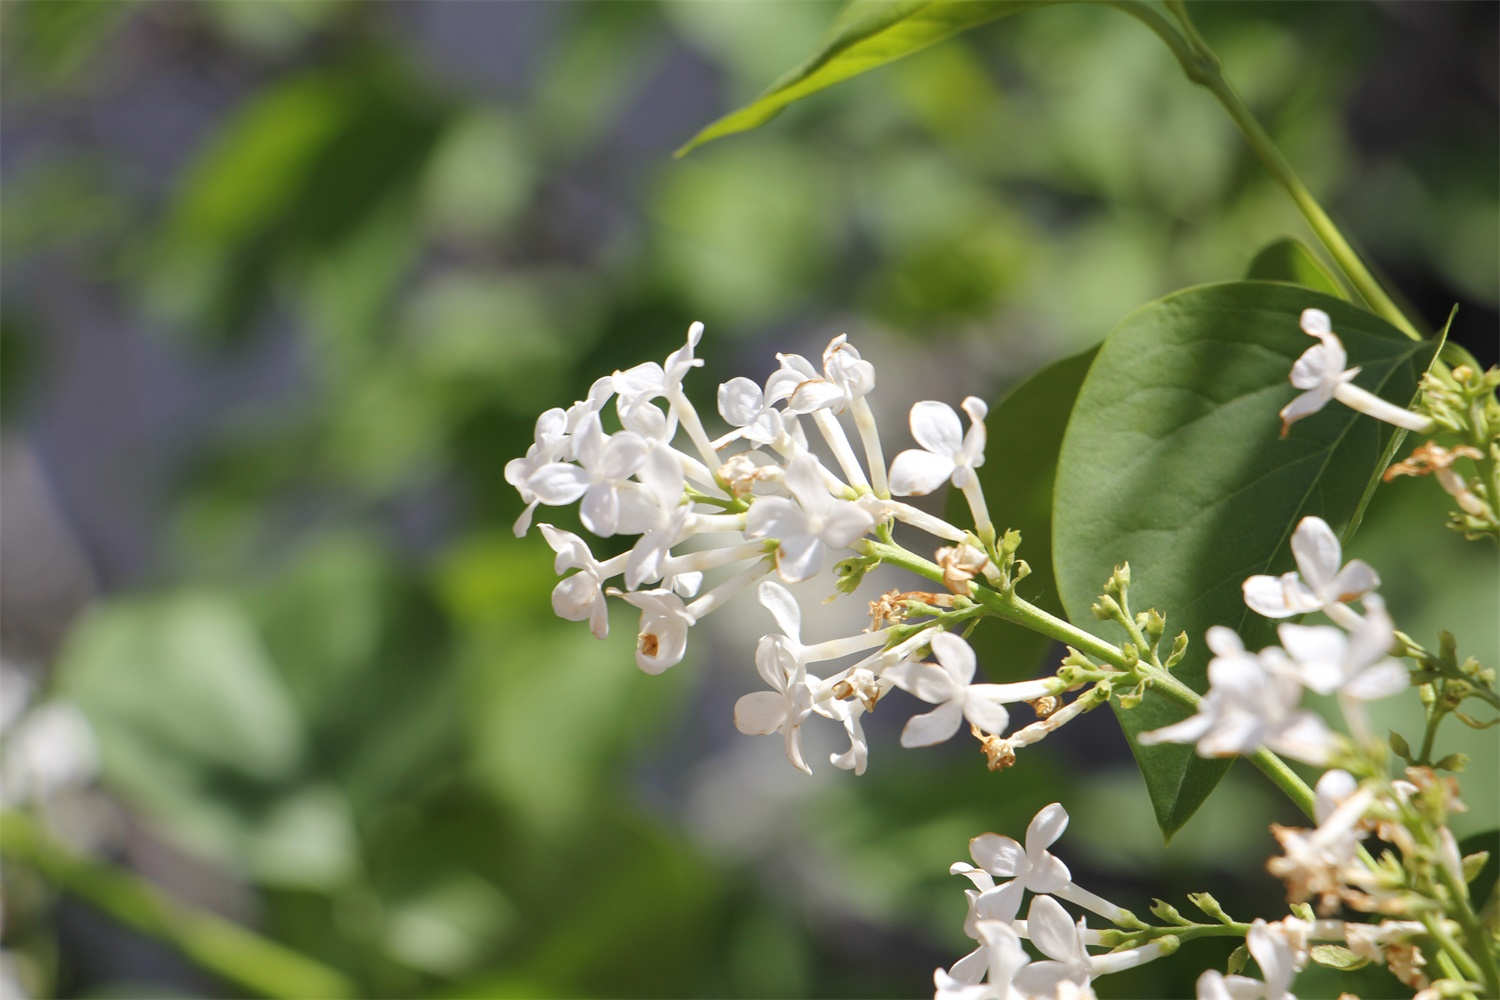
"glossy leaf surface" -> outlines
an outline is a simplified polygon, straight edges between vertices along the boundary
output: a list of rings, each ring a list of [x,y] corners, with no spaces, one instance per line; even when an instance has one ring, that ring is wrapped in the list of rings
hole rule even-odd
[[[1134,572],[1130,598],[1134,611],[1155,607],[1166,613],[1169,636],[1185,629],[1193,643],[1177,675],[1200,692],[1205,686],[1207,655],[1201,636],[1211,624],[1233,627],[1253,649],[1273,642],[1273,624],[1252,615],[1243,603],[1241,585],[1246,576],[1290,570],[1289,539],[1298,520],[1315,513],[1343,532],[1382,465],[1393,429],[1336,404],[1295,425],[1286,439],[1279,438],[1278,410],[1297,393],[1287,380],[1293,362],[1313,342],[1298,327],[1299,312],[1310,306],[1326,310],[1348,351],[1351,365],[1363,366],[1357,384],[1399,403],[1410,401],[1433,347],[1411,342],[1387,323],[1338,299],[1282,284],[1239,282],[1191,288],[1146,306],[1127,317],[1105,342],[1084,383],[1064,437],[1054,497],[1053,546],[1061,600],[1073,622],[1118,642],[1118,629],[1094,619],[1088,610],[1115,565],[1129,561]],[[1181,826],[1221,779],[1228,762],[1196,758],[1190,746],[1137,747],[1131,740],[1162,829],[1169,835]],[[1130,736],[1183,718],[1183,708],[1157,696],[1120,718]]]

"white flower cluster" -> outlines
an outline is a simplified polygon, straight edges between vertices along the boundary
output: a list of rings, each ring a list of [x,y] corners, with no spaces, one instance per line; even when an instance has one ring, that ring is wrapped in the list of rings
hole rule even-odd
[[[578,534],[540,523],[562,578],[552,593],[553,609],[566,620],[586,621],[599,639],[608,635],[608,597],[618,597],[641,610],[635,661],[647,673],[658,674],[683,660],[690,628],[751,584],[780,630],[759,640],[754,662],[768,689],[741,697],[733,714],[742,733],[783,735],[789,761],[806,772],[800,732],[809,719],[824,718],[843,726],[851,747],[831,761],[861,774],[869,756],[859,717],[895,686],[937,707],[909,721],[900,739],[904,746],[930,745],[950,738],[966,720],[977,733],[1001,735],[1009,721],[1006,704],[1058,693],[1054,679],[1003,685],[973,683],[976,658],[966,643],[935,621],[927,628],[894,625],[823,642],[803,643],[801,610],[786,584],[812,580],[838,559],[867,556],[866,546],[898,519],[951,544],[937,556],[963,594],[974,574],[994,571],[984,550],[995,538],[975,469],[983,463],[986,407],[977,397],[963,400],[969,431],[948,404],[925,400],[911,407],[910,429],[919,447],[900,452],[888,469],[868,397],[876,385],[875,368],[840,334],[823,351],[821,370],[799,354],[779,354],[780,367],[761,385],[741,376],[719,385],[717,410],[731,430],[712,440],[682,386],[686,373],[704,363],[694,355],[704,328],[694,323],[683,346],[660,364],[650,362],[597,379],[585,399],[541,414],[528,454],[506,464],[505,475],[527,505],[514,530],[523,536],[537,507],[578,504],[581,524],[598,537],[638,536],[629,548],[601,560]],[[971,533],[891,497],[929,493],[951,482],[967,497],[977,530]],[[819,676],[809,668],[857,654],[859,660]],[[830,467],[809,445],[809,423],[833,460]],[[705,574],[723,570],[724,578],[701,595]],[[611,399],[618,430],[605,430]],[[929,647],[937,663],[913,662]],[[854,426],[860,446],[857,452],[843,420]]]
[[[1165,947],[1157,943],[1093,955],[1086,948],[1100,945],[1100,933],[1089,929],[1083,917],[1075,922],[1059,901],[1063,899],[1113,922],[1130,918],[1127,911],[1074,884],[1067,866],[1047,850],[1061,837],[1069,818],[1061,804],[1053,803],[1039,811],[1028,826],[1024,846],[1010,838],[989,832],[970,841],[972,863],[956,862],[949,873],[967,877],[974,887],[965,891],[969,904],[964,930],[979,945],[950,968],[935,970],[936,1000],[1027,1000],[1058,997],[1092,998],[1091,984],[1095,977],[1132,968],[1162,956]],[[1028,939],[1045,958],[1033,961],[1021,946],[1021,939]],[[1033,893],[1025,920],[1017,919],[1025,893]]]
[[[1371,566],[1357,559],[1343,566],[1340,543],[1329,525],[1318,517],[1306,517],[1298,524],[1290,544],[1299,569],[1277,578],[1258,574],[1246,580],[1243,589],[1248,607],[1273,620],[1320,611],[1339,626],[1283,624],[1277,629],[1281,644],[1254,653],[1246,650],[1237,634],[1222,625],[1208,629],[1205,640],[1215,655],[1208,667],[1210,687],[1195,715],[1175,724],[1140,735],[1142,744],[1195,742],[1198,755],[1209,757],[1251,754],[1263,747],[1312,764],[1324,764],[1336,747],[1335,735],[1317,714],[1299,708],[1304,689],[1325,695],[1335,693],[1356,737],[1367,736],[1362,703],[1397,693],[1409,686],[1409,671],[1387,655],[1394,642],[1393,624],[1375,588],[1380,581]],[[1361,599],[1363,616],[1347,605]]]

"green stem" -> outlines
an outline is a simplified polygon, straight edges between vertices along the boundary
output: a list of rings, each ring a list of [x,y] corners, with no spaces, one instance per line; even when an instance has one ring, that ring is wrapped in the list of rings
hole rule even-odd
[[[1123,670],[1132,669],[1144,671],[1154,687],[1188,708],[1197,709],[1202,697],[1166,670],[1143,662],[1132,666],[1118,648],[1014,595],[1003,595],[985,588],[976,588],[975,599],[997,616],[1074,647],[1085,654],[1109,663]],[[1312,789],[1279,757],[1264,747],[1245,757],[1284,792],[1306,816],[1314,817],[1316,800]]]
[[[1376,312],[1414,340],[1424,339],[1415,325],[1402,313],[1361,259],[1224,76],[1217,57],[1192,27],[1184,4],[1176,3],[1172,9],[1190,32],[1190,39],[1185,39],[1162,15],[1139,0],[1109,0],[1110,4],[1141,21],[1168,45],[1190,80],[1206,88],[1218,99],[1269,172],[1286,190],[1326,249],[1359,293]]]
[[[1472,955],[1472,960],[1478,963],[1478,968],[1473,971],[1484,982],[1488,996],[1500,998],[1500,968],[1497,964],[1495,951],[1490,945],[1484,928],[1475,914],[1470,904],[1467,886],[1444,865],[1439,863],[1437,870],[1439,879],[1450,895],[1453,914],[1463,932]],[[1453,949],[1455,956],[1461,959],[1465,954],[1463,949]]]
[[[17,863],[32,867],[61,888],[98,908],[123,924],[171,944],[200,967],[252,993],[276,998],[341,998],[355,995],[355,986],[342,973],[258,935],[236,923],[172,899],[155,886],[133,873],[78,855],[54,840],[41,826],[20,812],[3,812],[3,834],[0,838],[0,854]]]
[[[1428,766],[1431,762],[1430,756],[1435,740],[1437,729],[1444,714],[1438,705],[1437,693],[1435,689],[1433,700],[1428,710],[1423,739],[1418,757],[1414,763],[1418,766]]]

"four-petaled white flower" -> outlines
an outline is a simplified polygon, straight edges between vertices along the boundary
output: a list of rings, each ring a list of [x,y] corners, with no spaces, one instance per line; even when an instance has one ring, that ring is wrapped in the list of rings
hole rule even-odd
[[[911,409],[909,419],[912,435],[923,448],[906,450],[898,454],[890,469],[890,489],[894,495],[926,495],[951,479],[955,488],[966,489],[974,480],[974,470],[983,464],[986,439],[984,422],[987,406],[976,397],[970,396],[961,405],[972,423],[966,434],[955,411],[945,403],[930,400],[917,402]]]
[[[527,485],[541,502],[550,505],[565,505],[581,499],[580,519],[590,531],[601,537],[608,537],[620,531],[634,533],[643,520],[648,524],[652,513],[650,501],[640,495],[638,486],[627,481],[645,462],[648,450],[646,439],[634,432],[624,431],[608,436],[604,434],[597,414],[591,413],[585,418],[577,438],[577,456],[579,465],[563,462],[545,464],[533,474]]]
[[[725,421],[738,429],[715,441],[716,447],[738,438],[743,438],[755,444],[770,445],[779,440],[786,431],[782,416],[771,404],[771,400],[755,382],[745,377],[736,377],[720,385],[717,396],[718,410]]]
[[[1244,601],[1251,609],[1268,618],[1285,618],[1321,610],[1346,628],[1359,620],[1345,605],[1377,588],[1381,582],[1375,570],[1360,559],[1341,566],[1342,554],[1338,538],[1323,519],[1310,515],[1300,521],[1291,539],[1291,548],[1299,570],[1278,577],[1264,575],[1250,576],[1243,584]]]
[[[1283,624],[1277,629],[1282,645],[1291,659],[1295,676],[1303,685],[1320,694],[1338,693],[1347,698],[1366,701],[1387,697],[1403,690],[1409,685],[1409,672],[1398,661],[1387,656],[1394,641],[1393,625],[1381,599],[1373,593],[1364,599],[1366,614],[1349,634],[1333,626],[1306,626]]]
[[[515,537],[522,537],[527,533],[536,507],[541,502],[528,484],[532,476],[545,465],[565,457],[569,441],[566,412],[560,408],[552,408],[543,412],[536,421],[533,442],[524,457],[511,459],[504,468],[504,479],[519,492],[526,506],[513,527]]]
[[[1290,381],[1297,388],[1305,390],[1280,411],[1282,422],[1281,434],[1284,438],[1292,424],[1319,411],[1332,399],[1336,399],[1352,409],[1396,426],[1423,433],[1429,432],[1434,424],[1430,417],[1404,409],[1354,384],[1353,380],[1362,370],[1358,367],[1345,370],[1347,353],[1340,339],[1332,332],[1329,314],[1315,308],[1303,310],[1300,319],[1301,329],[1321,342],[1303,353],[1292,366]]]
[[[1198,980],[1196,988],[1197,1000],[1297,1000],[1289,989],[1296,971],[1294,955],[1291,948],[1283,938],[1273,932],[1263,919],[1256,919],[1247,934],[1246,944],[1265,978],[1264,982],[1240,975],[1227,976],[1215,970],[1205,971]]]
[[[734,721],[740,732],[751,735],[767,735],[778,732],[783,733],[788,761],[806,773],[812,773],[803,756],[800,743],[800,726],[813,710],[813,694],[811,686],[817,680],[808,676],[804,664],[786,637],[766,635],[759,641],[755,657],[756,669],[772,690],[755,692],[741,696],[734,708]]]
[[[579,572],[562,578],[552,591],[552,605],[555,613],[565,620],[576,621],[589,620],[591,632],[600,640],[608,636],[608,611],[603,590],[604,572],[583,539],[575,534],[544,523],[538,526],[548,544],[556,554],[553,569],[560,574],[576,568]]]
[[[1319,344],[1309,348],[1298,358],[1291,369],[1290,380],[1294,387],[1304,390],[1280,411],[1283,437],[1293,423],[1319,411],[1333,398],[1339,386],[1352,381],[1360,372],[1361,368],[1344,369],[1348,356],[1340,339],[1332,332],[1330,317],[1321,310],[1310,308],[1302,312],[1299,322],[1303,331],[1319,340]]]
[[[1165,742],[1195,742],[1198,755],[1208,757],[1230,756],[1253,753],[1262,746],[1310,763],[1323,763],[1333,746],[1333,734],[1315,713],[1298,710],[1302,689],[1285,654],[1275,646],[1256,654],[1247,652],[1237,634],[1221,625],[1208,629],[1207,644],[1217,655],[1208,666],[1210,689],[1200,703],[1196,714],[1175,724],[1141,734],[1138,741],[1147,745]]]
[[[1033,898],[1027,917],[1027,935],[1034,945],[1046,956],[1047,960],[1031,962],[1017,973],[1014,980],[1016,988],[1026,997],[1054,997],[1063,982],[1070,982],[1077,986],[1086,986],[1093,975],[1083,938],[1087,926],[1082,918],[1075,924],[1062,906],[1050,896],[1040,895]]]
[[[611,595],[621,597],[642,611],[635,658],[640,669],[649,674],[659,674],[681,661],[685,653],[688,630],[696,621],[695,616],[675,593],[664,588],[624,593],[611,589]]]
[[[900,740],[904,747],[928,746],[949,739],[966,719],[984,732],[997,735],[1004,732],[1009,720],[1005,702],[1025,699],[1024,685],[971,684],[977,667],[975,655],[966,641],[947,632],[936,632],[929,641],[938,663],[901,662],[887,669],[883,676],[922,700],[939,706],[933,710],[911,718],[903,729]],[[1029,697],[1038,697],[1047,692],[1038,687]]]
[[[1012,838],[989,832],[970,840],[971,855],[980,869],[992,876],[1007,880],[981,892],[975,903],[975,914],[980,919],[1013,920],[1019,912],[1024,893],[1028,890],[1037,894],[1058,894],[1071,884],[1071,875],[1065,864],[1046,850],[1062,836],[1068,822],[1068,815],[1060,803],[1051,803],[1038,812],[1028,825],[1024,847]],[[950,874],[967,874],[968,866],[960,862],[950,868]]]
[[[1010,1000],[1017,996],[1012,986],[1016,976],[1030,961],[1014,928],[999,920],[986,920],[977,922],[971,934],[980,944],[976,949],[956,962],[949,970],[937,969],[934,974],[935,1000]]]
[[[771,538],[780,542],[776,554],[777,567],[783,579],[791,583],[807,579],[821,571],[828,548],[845,549],[875,526],[873,515],[856,503],[836,499],[828,491],[820,472],[817,459],[802,452],[787,463],[784,481],[794,500],[775,496],[759,498],[749,509],[745,534],[750,539]]]
[[[662,579],[662,566],[672,549],[687,533],[692,517],[689,506],[683,502],[685,482],[681,466],[672,450],[661,441],[650,441],[647,456],[636,474],[648,497],[653,501],[649,507],[649,526],[640,537],[627,559],[625,577],[627,588],[636,589],[644,583]]]

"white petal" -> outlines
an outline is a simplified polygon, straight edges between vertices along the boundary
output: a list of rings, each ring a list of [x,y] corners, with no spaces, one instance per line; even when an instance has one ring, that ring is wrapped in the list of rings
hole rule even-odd
[[[984,920],[1000,920],[1008,922],[1015,919],[1025,894],[1025,886],[1020,879],[1013,879],[979,895],[974,905],[975,915]]]
[[[555,506],[570,504],[582,497],[590,484],[591,478],[585,470],[575,465],[560,462],[546,464],[536,471],[528,481],[527,486],[542,503]]]
[[[774,580],[766,579],[759,586],[757,593],[759,601],[770,613],[785,635],[800,643],[801,612],[799,603],[787,588]]]
[[[787,411],[793,413],[808,413],[827,408],[835,408],[845,401],[845,395],[840,387],[824,379],[819,378],[801,383],[790,396],[786,403]]]
[[[1306,417],[1318,412],[1333,398],[1331,389],[1320,388],[1310,389],[1298,395],[1279,412],[1284,428]]]
[[[1286,651],[1296,662],[1296,676],[1307,687],[1320,694],[1329,694],[1347,677],[1343,665],[1349,641],[1342,631],[1332,626],[1305,626],[1285,624],[1278,628],[1278,635]]]
[[[1267,741],[1267,745],[1275,751],[1308,763],[1318,765],[1325,763],[1336,744],[1333,733],[1319,716],[1311,712],[1298,712],[1274,734],[1274,738]]]
[[[1051,803],[1039,811],[1028,826],[1026,836],[1026,853],[1029,858],[1035,859],[1040,857],[1045,850],[1059,839],[1067,826],[1070,817],[1060,803]]]
[[[921,450],[909,449],[898,454],[891,467],[889,478],[889,487],[893,495],[926,495],[947,482],[956,467],[952,459]]]
[[[994,735],[998,735],[1004,732],[1009,723],[1008,711],[1004,704],[987,698],[981,690],[982,685],[970,688],[963,702],[963,710],[965,718],[984,732]]]
[[[787,718],[786,699],[779,693],[768,691],[758,691],[743,696],[737,700],[734,709],[734,723],[740,732],[749,735],[767,735],[778,731]]]
[[[976,864],[995,877],[1012,877],[1023,871],[1027,863],[1025,851],[1021,844],[1009,837],[988,832],[970,840],[970,853]]]
[[[1216,625],[1209,628],[1206,633],[1205,640],[1210,650],[1220,657],[1227,657],[1245,654],[1245,648],[1238,634],[1228,627]]]
[[[1027,934],[1031,941],[1049,958],[1065,962],[1075,957],[1080,949],[1077,927],[1062,906],[1050,896],[1040,895],[1033,898],[1027,917]]]
[[[814,512],[824,509],[832,502],[818,460],[808,453],[798,453],[785,466],[784,481],[786,486],[804,510]]]
[[[726,422],[735,426],[743,426],[757,419],[765,409],[765,401],[760,387],[749,378],[738,377],[719,385],[717,401],[719,412]]]
[[[942,742],[952,737],[959,729],[962,719],[962,708],[959,702],[950,701],[927,713],[912,717],[904,727],[900,739],[901,745],[908,748],[932,745]]]
[[[833,504],[824,518],[822,530],[820,536],[826,543],[837,548],[847,548],[855,541],[870,532],[875,527],[875,518],[866,510],[853,502],[839,501]]]
[[[551,593],[551,601],[554,612],[561,618],[571,621],[580,621],[591,618],[596,604],[603,603],[603,596],[600,591],[598,579],[588,572],[580,572],[560,580]]]
[[[1295,573],[1289,573],[1279,577],[1257,575],[1246,579],[1243,585],[1244,601],[1249,608],[1264,617],[1278,619],[1311,612],[1322,606],[1316,595],[1305,585]]]
[[[824,545],[816,536],[806,535],[793,535],[781,539],[776,555],[777,568],[783,579],[788,582],[797,582],[811,578],[821,570],[824,557]]]
[[[909,422],[913,437],[926,451],[952,459],[960,454],[963,443],[963,430],[958,417],[951,407],[942,402],[927,400],[914,404],[910,412]]]
[[[654,440],[650,446],[636,476],[662,507],[669,509],[677,505],[683,497],[684,482],[681,461],[676,452],[665,444]]]
[[[1138,742],[1144,745],[1153,745],[1161,743],[1188,743],[1195,742],[1207,732],[1213,724],[1215,717],[1201,712],[1177,723],[1151,731],[1140,733],[1137,738]]]
[[[613,486],[597,483],[590,486],[584,495],[580,510],[580,519],[586,528],[600,537],[608,537],[613,535],[619,530],[620,512],[620,498],[617,490]]]
[[[788,536],[807,534],[807,519],[805,513],[791,500],[781,497],[765,497],[756,500],[747,513],[746,536],[750,539],[773,538],[780,539]]]
[[[976,669],[976,659],[972,649],[965,640],[948,632],[939,632],[932,637],[930,644],[933,652],[958,687],[967,686],[973,677]]]
[[[1316,516],[1307,516],[1300,521],[1291,539],[1291,548],[1302,577],[1315,592],[1321,593],[1325,585],[1337,575],[1341,561],[1341,548],[1337,537],[1326,522]]]
[[[1328,596],[1339,601],[1351,601],[1379,587],[1380,579],[1377,572],[1366,562],[1357,559],[1349,562],[1330,583],[1328,589]]]
[[[1362,671],[1342,687],[1342,693],[1352,698],[1363,701],[1380,699],[1399,693],[1411,685],[1409,671],[1396,660],[1386,660]]]
[[[1302,330],[1310,335],[1317,336],[1331,333],[1331,320],[1327,313],[1315,308],[1307,308],[1301,313],[1299,322]]]
[[[645,462],[648,448],[646,439],[631,431],[622,431],[610,437],[604,448],[598,465],[594,470],[599,478],[611,480],[623,479],[633,474]]]

